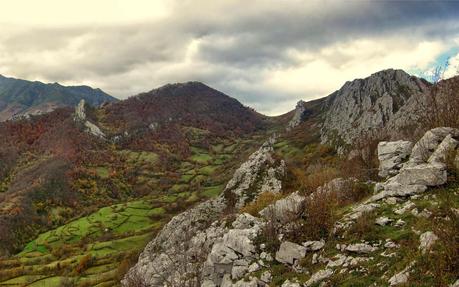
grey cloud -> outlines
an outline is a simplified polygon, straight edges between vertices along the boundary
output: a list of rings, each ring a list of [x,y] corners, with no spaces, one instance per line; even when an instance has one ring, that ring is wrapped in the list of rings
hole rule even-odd
[[[78,26],[71,28],[37,28],[8,36],[0,37],[0,64],[14,76],[30,78],[37,77],[53,81],[71,82],[88,81],[119,97],[123,98],[169,82],[199,80],[238,98],[243,102],[266,111],[271,110],[281,101],[290,103],[302,98],[314,98],[320,95],[320,91],[310,90],[305,94],[270,90],[264,83],[266,71],[298,66],[304,63],[290,56],[290,51],[308,52],[319,57],[321,49],[336,43],[363,38],[379,38],[397,34],[411,38],[415,42],[421,39],[445,39],[459,33],[457,14],[459,10],[459,2],[369,1],[294,1],[277,2],[271,1],[234,1],[225,5],[217,1],[175,1],[173,16],[155,22],[96,27]],[[342,66],[352,59],[347,55],[335,54],[328,60],[331,65]],[[187,59],[189,45],[194,40],[198,40],[197,50],[192,59]],[[25,54],[34,54],[43,58],[32,62]]]

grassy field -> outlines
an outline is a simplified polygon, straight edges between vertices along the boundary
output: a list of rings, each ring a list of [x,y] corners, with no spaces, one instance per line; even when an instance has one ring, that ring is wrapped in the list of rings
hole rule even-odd
[[[166,174],[157,168],[159,157],[156,153],[125,150],[119,151],[119,155],[126,160],[126,169],[136,176],[133,182],[148,187],[148,193],[140,198],[132,198],[124,202],[99,208],[83,216],[66,221],[58,227],[42,233],[25,245],[22,251],[10,258],[0,259],[0,286],[119,286],[119,281],[125,273],[135,262],[138,255],[145,246],[171,217],[199,201],[220,195],[234,168],[259,144],[257,139],[236,142],[228,141],[210,146],[208,149],[193,147],[191,156],[181,163],[174,178],[167,178],[173,182],[165,189],[158,185]],[[119,181],[119,177],[111,166],[106,165],[88,167],[97,186],[99,181]],[[60,215],[68,210],[64,207],[53,207],[50,213],[52,222],[64,222]]]

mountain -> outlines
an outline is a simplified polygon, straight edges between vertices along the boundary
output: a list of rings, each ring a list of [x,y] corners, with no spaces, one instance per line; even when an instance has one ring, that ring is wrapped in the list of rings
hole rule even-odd
[[[107,114],[106,121],[112,125],[119,126],[127,129],[148,126],[154,126],[158,127],[167,123],[181,124],[189,126],[198,126],[203,127],[217,133],[224,133],[230,131],[234,131],[243,133],[253,131],[261,126],[264,117],[253,110],[243,106],[240,102],[226,95],[199,82],[186,82],[188,83],[169,84],[149,92],[138,95],[129,99],[110,106],[104,109]]]
[[[357,286],[389,286],[398,279],[414,286],[449,286],[457,277],[457,218],[455,214],[459,208],[456,187],[459,182],[454,162],[459,144],[459,124],[456,119],[456,78],[433,85],[398,70],[387,70],[345,84],[341,89],[327,97],[309,102],[300,101],[292,112],[276,117],[265,117],[228,96],[199,82],[172,84],[117,102],[95,107],[80,100],[74,108],[64,107],[42,115],[0,123],[0,284],[60,286],[309,286]],[[394,142],[380,142],[380,133],[387,139],[401,140]],[[452,128],[432,128],[441,125]]]
[[[322,108],[325,112],[322,130],[322,142],[335,142],[340,141],[349,144],[357,138],[368,134],[377,133],[382,137],[385,132],[393,134],[414,123],[416,119],[415,108],[421,106],[422,97],[429,91],[431,84],[424,80],[412,76],[401,70],[390,69],[375,73],[364,79],[357,79],[346,83],[343,87],[326,98],[326,102]]]
[[[98,89],[93,89],[87,86],[73,86],[69,87],[63,86],[57,83],[51,84],[47,84],[35,81],[35,82],[5,77],[0,75],[0,121],[4,121],[16,117],[43,113],[51,111],[59,107],[68,106],[74,106],[82,99],[94,106],[98,106],[106,102],[114,102],[118,100]]]

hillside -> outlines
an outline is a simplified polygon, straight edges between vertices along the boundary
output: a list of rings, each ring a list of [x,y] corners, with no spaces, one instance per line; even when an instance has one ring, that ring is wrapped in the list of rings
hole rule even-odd
[[[168,88],[157,89],[154,93],[132,97],[124,102],[114,103],[98,108],[89,106],[82,102],[73,109],[63,108],[28,119],[0,123],[0,254],[6,258],[0,261],[0,282],[18,286],[33,282],[60,285],[62,280],[77,278],[81,284],[94,284],[89,282],[105,282],[115,286],[140,251],[157,231],[175,215],[190,206],[218,195],[234,169],[266,136],[267,129],[275,128],[275,123],[245,107],[235,100],[202,84],[187,84],[175,94]],[[166,117],[161,109],[166,109],[168,114],[180,116],[176,118]]]
[[[0,121],[4,121],[16,117],[27,115],[31,115],[49,112],[59,107],[73,107],[82,99],[94,106],[98,106],[106,102],[115,102],[117,100],[99,89],[93,89],[87,86],[74,86],[66,87],[57,83],[51,84],[45,84],[37,81],[33,82],[19,79],[9,78],[0,75]]]
[[[345,84],[340,90],[323,99],[307,102],[300,101],[294,110],[284,115],[272,118],[261,115],[230,97],[201,83],[195,82],[168,85],[124,100],[94,108],[82,101],[74,108],[60,108],[50,113],[22,120],[0,123],[0,282],[0,286],[165,286],[299,286],[388,286],[393,275],[408,273],[408,286],[444,286],[453,282],[456,276],[457,238],[450,234],[458,234],[455,211],[458,207],[456,169],[452,159],[456,153],[459,126],[450,114],[456,108],[456,78],[431,85],[400,70],[387,70]],[[434,251],[427,256],[417,247],[426,238],[433,238],[430,230],[441,244],[427,246]],[[404,125],[409,118],[417,119],[418,129],[408,128]],[[380,133],[388,140],[406,140],[402,142],[380,143]],[[435,108],[416,109],[419,100]],[[426,130],[439,126],[452,126],[447,129]]]
[[[453,79],[433,85],[398,70],[385,70],[365,78],[346,83],[342,89],[323,99],[310,102],[299,102],[294,110],[288,114],[289,122],[284,115],[277,119],[285,125],[286,131],[270,138],[237,169],[219,197],[203,203],[173,218],[147,246],[122,282],[124,286],[274,286],[292,287],[311,286],[446,286],[457,280],[458,244],[458,221],[457,164],[453,163],[457,152],[458,129],[439,128],[426,132],[431,126],[440,123],[458,128],[453,113],[457,104],[457,87]],[[378,136],[406,140],[391,142],[381,142]],[[415,120],[417,128],[411,126]]]

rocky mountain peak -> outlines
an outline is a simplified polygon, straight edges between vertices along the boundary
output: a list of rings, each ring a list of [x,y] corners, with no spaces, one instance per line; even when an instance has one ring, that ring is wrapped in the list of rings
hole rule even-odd
[[[322,127],[321,134],[322,142],[332,144],[336,146],[344,146],[351,143],[355,139],[363,135],[377,132],[381,132],[390,126],[392,133],[403,127],[401,125],[408,124],[413,121],[414,112],[406,113],[407,110],[413,111],[416,107],[417,100],[429,90],[429,85],[426,81],[410,75],[401,70],[388,69],[375,73],[368,77],[363,79],[358,79],[345,83],[342,88],[330,95],[327,99],[323,108],[324,112],[324,123]]]

